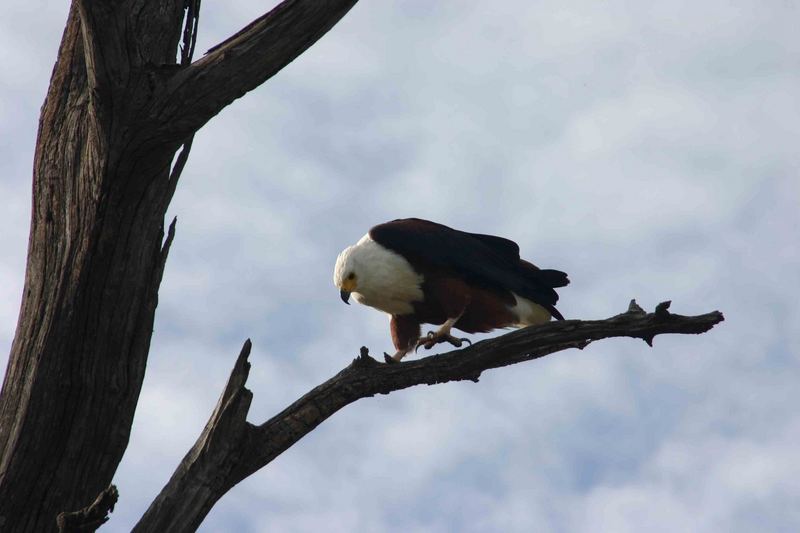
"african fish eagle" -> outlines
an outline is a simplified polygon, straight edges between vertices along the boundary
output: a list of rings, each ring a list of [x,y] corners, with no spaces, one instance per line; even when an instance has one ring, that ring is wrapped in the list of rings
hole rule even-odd
[[[375,226],[354,245],[348,247],[338,256],[334,271],[334,283],[340,290],[341,299],[347,304],[351,295],[360,303],[390,314],[390,332],[397,352],[391,356],[385,354],[387,362],[398,362],[411,351],[423,346],[427,349],[445,341],[459,348],[464,340],[450,334],[453,327],[468,333],[487,332],[497,328],[530,326],[547,322],[553,317],[563,321],[561,313],[554,307],[558,299],[555,288],[566,286],[569,282],[566,273],[557,270],[541,269],[520,258],[518,245],[513,241],[496,236],[464,232],[426,220],[411,218],[396,220]],[[442,325],[437,331],[420,337],[422,323]]]

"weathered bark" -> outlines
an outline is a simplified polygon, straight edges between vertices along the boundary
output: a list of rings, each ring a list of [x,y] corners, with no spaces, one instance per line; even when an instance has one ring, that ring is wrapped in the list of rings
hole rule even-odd
[[[70,512],[62,512],[57,517],[57,524],[59,533],[83,533],[92,532],[109,520],[108,515],[112,512],[118,500],[119,496],[116,486],[112,485],[99,495],[91,505],[78,511]]]
[[[25,282],[19,319],[0,398],[0,531],[55,531],[57,513],[83,507],[109,485],[127,445],[147,359],[159,287],[171,239],[164,240],[164,216],[195,132],[230,102],[269,78],[322,36],[356,1],[288,0],[198,63],[190,65],[199,0],[104,2],[75,0],[71,8],[40,121],[34,164],[32,217]],[[181,145],[185,147],[171,172],[172,159]],[[176,61],[181,41],[183,66]]]
[[[667,333],[699,334],[707,331],[724,319],[719,311],[691,317],[670,314],[667,310],[669,302],[660,304],[654,313],[646,314],[633,300],[627,312],[605,320],[588,321],[570,320],[522,329],[493,339],[483,341],[465,349],[396,364],[379,363],[370,357],[365,347],[352,364],[299,399],[276,416],[257,427],[245,421],[253,395],[245,386],[249,371],[250,340],[245,343],[214,412],[197,441],[135,528],[136,532],[193,532],[218,499],[240,481],[266,465],[341,408],[362,398],[383,394],[421,384],[430,385],[458,380],[477,381],[483,371],[534,359],[570,348],[582,349],[595,340],[613,337],[630,337],[643,339],[651,346],[655,335]]]

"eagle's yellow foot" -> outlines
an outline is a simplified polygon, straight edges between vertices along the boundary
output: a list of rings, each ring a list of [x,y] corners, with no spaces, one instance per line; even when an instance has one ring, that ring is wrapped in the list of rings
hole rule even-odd
[[[463,344],[465,342],[471,345],[471,341],[466,338],[458,338],[450,334],[449,331],[444,331],[440,330],[436,332],[431,331],[425,337],[421,337],[416,343],[415,352],[418,351],[419,347],[423,347],[426,349],[431,349],[437,344],[446,342],[459,349]]]

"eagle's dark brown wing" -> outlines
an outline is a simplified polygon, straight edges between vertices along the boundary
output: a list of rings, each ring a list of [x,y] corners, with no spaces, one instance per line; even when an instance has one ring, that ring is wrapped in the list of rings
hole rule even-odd
[[[569,282],[566,274],[558,270],[541,269],[526,261],[520,259],[518,244],[502,237],[464,232],[436,223],[420,219],[410,218],[396,220],[375,226],[368,233],[377,243],[402,255],[412,264],[426,264],[450,270],[470,284],[494,289],[511,291],[544,307],[557,319],[564,319],[554,306],[559,298],[554,288],[566,286]]]

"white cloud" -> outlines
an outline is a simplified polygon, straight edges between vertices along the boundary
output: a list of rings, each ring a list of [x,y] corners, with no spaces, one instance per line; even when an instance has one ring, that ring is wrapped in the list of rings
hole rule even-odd
[[[725,312],[727,321],[706,336],[658,338],[652,351],[639,340],[609,341],[483,376],[481,383],[423,387],[358,402],[338,413],[264,470],[233,489],[211,512],[204,531],[710,531],[797,530],[797,405],[800,254],[798,127],[796,7],[782,2],[633,3],[620,0],[600,3],[362,2],[320,42],[275,78],[222,112],[199,135],[169,214],[179,216],[178,229],[161,292],[151,358],[129,449],[117,475],[122,500],[106,530],[128,531],[202,429],[245,337],[254,338],[251,421],[262,421],[350,362],[364,344],[377,356],[390,348],[387,319],[369,309],[342,305],[329,279],[337,252],[378,222],[411,214],[514,238],[533,261],[571,273],[559,307],[570,317],[598,318],[621,312],[633,296],[646,308],[671,297],[675,313]],[[0,225],[0,347],[10,347],[21,292],[29,212],[30,171],[36,122],[66,11],[16,2],[5,6],[0,22],[0,102]],[[265,6],[252,2],[204,6],[198,50],[204,50],[258,15]]]

